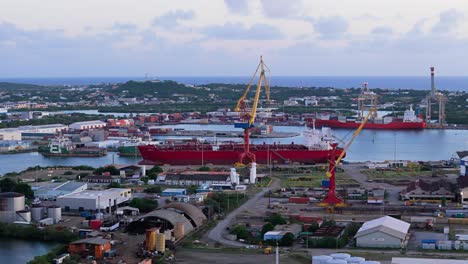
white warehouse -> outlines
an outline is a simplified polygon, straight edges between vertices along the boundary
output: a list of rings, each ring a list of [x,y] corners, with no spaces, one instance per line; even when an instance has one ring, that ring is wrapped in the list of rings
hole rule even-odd
[[[408,236],[408,232],[410,224],[392,217],[388,216],[383,217],[366,222],[363,225],[358,231],[355,236],[356,240],[356,244],[358,247],[381,248],[401,248],[406,247]]]
[[[109,209],[109,207],[112,207],[112,210],[116,210],[119,205],[130,200],[131,198],[131,189],[123,188],[111,188],[111,189],[96,191],[98,190],[88,190],[70,194],[62,196],[57,198],[56,204],[63,208],[64,211],[88,211],[86,210],[97,211],[98,208],[104,211]]]
[[[101,128],[106,126],[106,123],[99,120],[92,120],[94,121],[89,121],[77,122],[70,124],[69,127],[70,129],[81,130],[90,129]]]

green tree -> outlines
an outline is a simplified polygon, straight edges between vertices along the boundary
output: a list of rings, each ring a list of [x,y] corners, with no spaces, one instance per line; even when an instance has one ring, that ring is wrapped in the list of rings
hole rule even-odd
[[[274,227],[272,223],[269,222],[264,225],[263,226],[261,232],[261,236],[263,239],[264,234],[270,231],[274,230]]]
[[[31,186],[25,183],[19,183],[15,185],[12,190],[14,192],[20,193],[25,195],[26,198],[30,199],[34,199],[34,193],[31,188]]]
[[[153,166],[151,169],[146,172],[146,174],[149,179],[156,180],[158,175],[158,174],[163,172],[162,168],[158,166]]]
[[[148,182],[149,178],[147,177],[141,177],[140,180],[144,182],[146,185]]]
[[[111,182],[108,186],[108,188],[121,188],[121,184],[117,182]]]
[[[266,221],[272,223],[274,226],[279,225],[286,224],[287,222],[280,214],[276,213],[275,213],[270,216],[270,217],[266,219]]]
[[[295,239],[293,234],[289,232],[288,232],[280,239],[279,244],[280,246],[284,246],[289,247],[293,245]]]
[[[198,171],[211,171],[211,168],[207,166],[203,166],[199,168],[198,167]]]
[[[143,191],[146,193],[156,193],[158,194],[162,192],[162,190],[161,186],[152,186],[147,188]]]
[[[1,192],[11,192],[16,184],[16,182],[9,178],[5,178],[1,180],[0,181],[0,188]]]
[[[104,167],[102,167],[95,169],[93,173],[97,175],[100,175],[106,172],[108,172],[112,175],[119,175],[120,173],[120,172],[115,166],[111,165]]]
[[[130,201],[129,206],[137,208],[142,212],[149,212],[155,210],[158,206],[158,202],[155,200],[148,199],[144,198],[134,198]]]
[[[308,228],[307,231],[313,233],[319,228],[319,227],[318,223],[314,222],[312,222]]]
[[[242,225],[238,225],[233,229],[232,229],[230,233],[236,235],[237,237],[237,239],[245,239],[249,238],[250,234],[246,227],[247,226]]]
[[[194,185],[192,185],[187,188],[187,193],[190,194],[195,194],[197,192],[198,186]]]

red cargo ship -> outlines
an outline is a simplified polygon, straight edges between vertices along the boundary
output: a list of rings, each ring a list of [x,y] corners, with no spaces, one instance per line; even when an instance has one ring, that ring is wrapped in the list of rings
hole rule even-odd
[[[244,145],[232,143],[226,144],[203,144],[199,142],[179,145],[175,144],[157,145],[142,145],[138,146],[140,152],[143,159],[139,164],[152,165],[162,165],[166,164],[175,165],[199,165],[203,164],[226,165],[232,165],[236,163],[240,160],[240,156],[244,151]],[[271,163],[282,164],[290,164],[295,163],[306,164],[310,164],[327,162],[330,154],[333,150],[331,146],[332,142],[329,130],[325,129],[323,133],[314,129],[307,129],[304,131],[305,145],[295,144],[254,144],[250,145],[250,151],[255,154],[257,164],[269,164],[269,158]],[[336,155],[340,155],[343,149],[338,149]]]
[[[383,117],[385,118],[375,118],[369,119],[367,123],[362,127],[365,129],[399,130],[420,129],[424,129],[426,126],[426,122],[421,118],[416,116],[414,111],[411,106],[410,109],[405,111],[403,118]],[[343,117],[341,116],[333,118],[329,116],[323,115],[318,117],[314,120],[310,120],[310,124],[315,121],[315,127],[324,127],[339,128],[354,129],[358,128],[362,124],[362,119],[354,117]]]

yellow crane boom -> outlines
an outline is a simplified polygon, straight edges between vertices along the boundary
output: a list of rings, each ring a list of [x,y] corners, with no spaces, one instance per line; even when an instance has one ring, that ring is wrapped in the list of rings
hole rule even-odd
[[[238,112],[246,109],[246,97],[257,74],[260,69],[260,73],[257,85],[257,87],[252,107],[250,112],[248,115],[248,120],[247,120],[249,127],[252,126],[255,121],[256,115],[260,94],[262,83],[264,82],[265,91],[268,103],[270,100],[270,84],[268,79],[265,73],[265,68],[270,73],[270,69],[264,64],[262,56],[261,55],[260,61],[243,94],[238,101],[234,111]]]
[[[336,160],[333,166],[326,172],[327,177],[331,177],[332,172],[335,168],[340,162],[355,139],[360,133],[370,117],[377,113],[377,109],[373,108],[371,108],[364,119],[360,125],[353,134],[353,136],[343,148],[343,150]]]

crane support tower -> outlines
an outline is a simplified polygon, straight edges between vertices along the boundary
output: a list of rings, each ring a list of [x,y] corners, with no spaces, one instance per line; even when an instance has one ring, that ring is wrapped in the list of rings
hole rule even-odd
[[[426,96],[426,122],[431,125],[432,105],[433,103],[438,104],[438,126],[442,128],[445,123],[445,105],[447,101],[447,97],[443,94],[439,92],[437,92],[435,85],[435,69],[434,67],[430,67],[431,73],[431,89],[430,93]]]
[[[368,82],[364,82],[362,88],[361,93],[358,97],[357,99],[358,109],[358,117],[360,118],[364,118],[366,114],[365,112],[370,110],[371,109],[377,108],[377,94],[369,90],[368,86]],[[376,118],[377,116],[377,112],[374,112],[371,118]]]
[[[333,150],[329,157],[329,166],[326,174],[329,179],[330,183],[327,195],[319,204],[321,206],[328,207],[332,212],[334,207],[341,207],[346,206],[344,202],[336,193],[336,180],[335,176],[336,170],[336,166],[340,164],[341,160],[345,157],[347,151],[352,144],[355,139],[360,133],[370,117],[376,115],[377,109],[372,107],[368,109],[368,112],[361,124],[356,130],[350,140],[346,144],[343,149],[340,155],[336,157],[337,144],[335,143],[331,145]]]
[[[235,123],[235,128],[242,128],[244,131],[244,152],[240,154],[239,159],[239,164],[250,164],[255,162],[255,154],[250,151],[250,129],[254,127],[254,124],[257,113],[256,114],[260,96],[262,86],[263,84],[268,104],[270,101],[270,85],[269,76],[270,70],[264,63],[262,56],[260,56],[260,61],[243,94],[238,101],[236,106],[234,110],[236,112],[240,112],[240,122]],[[248,102],[246,98],[248,94],[253,82],[258,74],[259,73],[258,81],[254,98],[250,109],[247,104]]]

